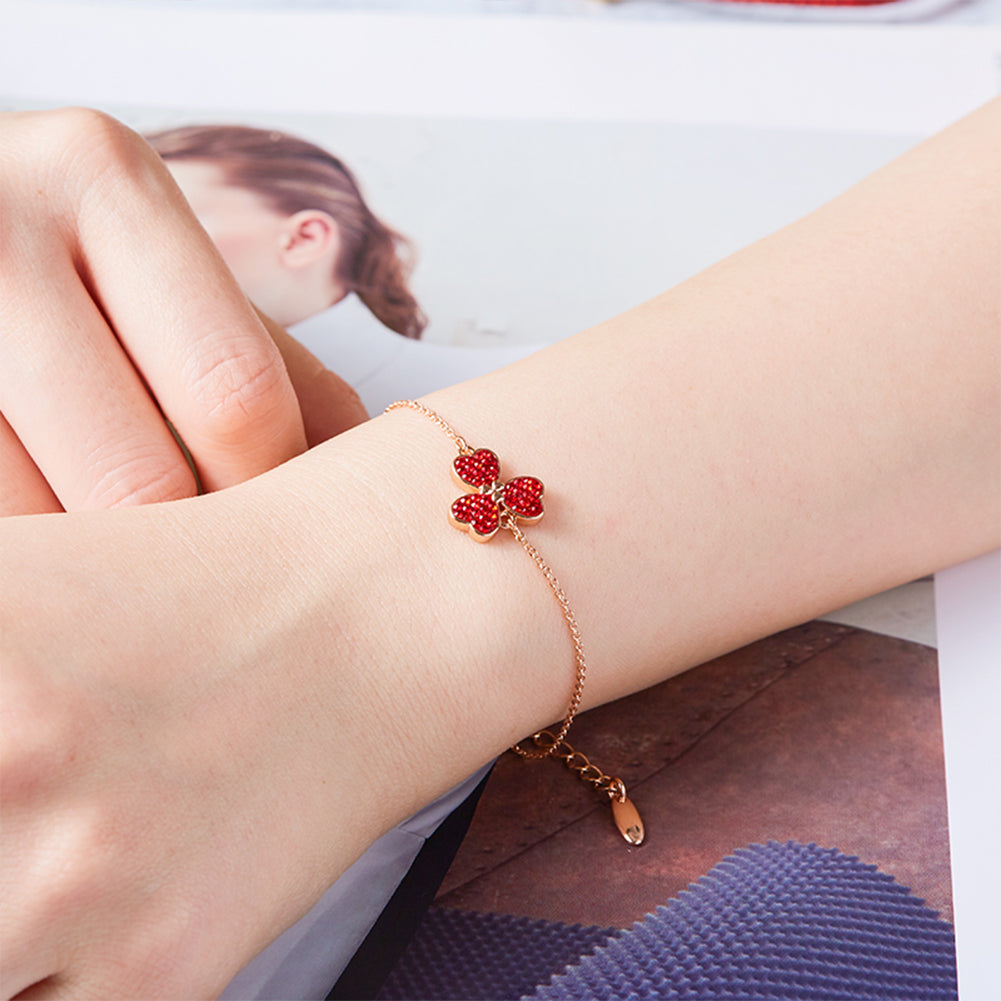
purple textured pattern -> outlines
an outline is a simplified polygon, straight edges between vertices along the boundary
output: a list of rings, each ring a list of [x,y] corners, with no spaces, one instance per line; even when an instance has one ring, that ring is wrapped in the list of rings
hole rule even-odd
[[[612,999],[698,999],[704,1001],[791,999],[798,1001],[953,1001],[957,996],[953,929],[892,877],[835,850],[791,842],[747,846],[726,858],[688,889],[625,932],[509,916],[433,908],[379,996],[386,1001],[449,999],[504,1001],[604,1001]]]
[[[602,1001],[606,999],[783,999],[839,1001],[878,999],[934,1001],[957,998],[953,928],[887,875],[853,857],[812,845],[772,843],[747,847],[726,858],[690,888],[530,996],[533,1001]]]
[[[382,1001],[502,1001],[517,999],[618,933],[614,930],[487,913],[477,913],[432,907],[424,918],[420,928],[377,997]]]

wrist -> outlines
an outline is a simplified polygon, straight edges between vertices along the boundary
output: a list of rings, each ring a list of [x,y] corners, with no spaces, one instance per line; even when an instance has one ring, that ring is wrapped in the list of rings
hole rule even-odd
[[[562,717],[574,679],[573,651],[557,604],[535,566],[506,534],[484,547],[448,526],[447,511],[457,492],[448,473],[455,450],[440,432],[414,414],[398,413],[375,419],[246,487],[266,521],[281,511],[286,550],[283,559],[299,567],[291,608],[309,609],[292,628],[301,634],[289,647],[314,650],[317,711],[350,714],[337,728],[357,727],[355,737],[364,753],[365,781],[380,792],[380,827],[399,821],[527,734]]]

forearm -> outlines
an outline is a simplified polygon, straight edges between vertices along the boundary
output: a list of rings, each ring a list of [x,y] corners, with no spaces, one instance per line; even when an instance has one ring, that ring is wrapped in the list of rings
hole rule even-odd
[[[638,309],[494,375],[428,399],[472,443],[497,450],[510,473],[532,473],[548,484],[548,515],[528,532],[558,573],[576,608],[592,664],[587,699],[606,700],[776,629],[998,545],[999,290],[997,104],[914,151],[830,205]],[[429,462],[422,484],[429,530],[441,537],[436,514],[448,494],[449,442],[413,413],[387,416],[401,439]],[[487,568],[478,546],[463,556],[500,588],[522,556],[512,544],[503,569]],[[549,607],[551,631],[563,645],[561,664],[571,662],[557,611]],[[546,604],[545,587],[521,589],[525,601]]]

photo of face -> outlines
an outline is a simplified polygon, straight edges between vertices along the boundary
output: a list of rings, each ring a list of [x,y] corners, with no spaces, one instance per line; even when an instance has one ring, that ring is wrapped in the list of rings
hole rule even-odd
[[[412,243],[380,220],[369,207],[353,174],[339,159],[318,146],[283,132],[232,125],[180,127],[154,133],[146,137],[165,161],[190,205],[249,298],[263,311],[283,326],[293,325],[326,310],[353,292],[383,326],[405,337],[419,339],[427,322],[408,285],[413,259]]]
[[[248,297],[354,388],[373,415],[398,398],[417,396],[479,376],[615,316],[812,209],[912,144],[912,135],[737,127],[723,123],[555,122],[248,113],[249,126],[214,116],[194,125],[184,108],[117,109],[158,151]]]

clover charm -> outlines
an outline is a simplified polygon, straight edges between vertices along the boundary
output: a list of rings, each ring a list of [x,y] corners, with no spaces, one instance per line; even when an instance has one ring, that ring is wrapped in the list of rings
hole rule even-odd
[[[505,524],[517,521],[532,523],[539,521],[543,514],[542,497],[545,489],[541,481],[532,476],[519,476],[505,483],[500,480],[500,464],[497,455],[489,449],[478,449],[472,452],[458,456],[452,464],[453,477],[468,493],[452,502],[449,514],[450,521],[457,528],[467,531],[477,542],[488,542]]]

